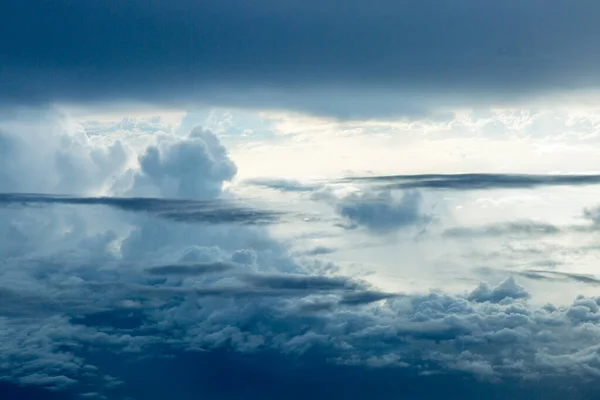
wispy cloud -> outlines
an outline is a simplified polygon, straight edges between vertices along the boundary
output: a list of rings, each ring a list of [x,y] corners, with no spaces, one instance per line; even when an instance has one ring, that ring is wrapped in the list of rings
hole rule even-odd
[[[449,238],[463,238],[468,237],[472,238],[510,236],[532,237],[537,236],[557,235],[563,232],[562,228],[552,224],[534,221],[524,220],[522,221],[511,221],[475,227],[459,227],[449,228],[443,231],[442,235]]]
[[[543,187],[578,186],[596,185],[600,184],[600,175],[592,174],[548,174],[544,175],[522,174],[472,173],[465,174],[425,174],[405,175],[357,176],[331,180],[308,181],[304,182],[270,178],[246,180],[246,183],[278,190],[294,192],[316,191],[323,188],[328,184],[341,184],[348,183],[372,185],[376,188],[388,190],[393,189],[403,190],[410,189],[432,189],[466,191],[501,189],[533,189]]]
[[[103,206],[114,208],[125,211],[150,214],[159,218],[188,223],[202,223],[217,224],[221,223],[256,224],[268,224],[280,222],[285,213],[278,211],[263,210],[242,205],[238,202],[218,199],[214,200],[192,200],[178,199],[126,197],[80,197],[55,195],[2,193],[0,197],[0,206],[9,207],[29,207],[49,205]]]
[[[551,270],[545,270],[534,269],[518,272],[516,273],[518,274],[531,279],[546,280],[559,280],[576,282],[585,284],[596,285],[600,285],[600,278],[590,275],[581,274]]]
[[[600,184],[600,175],[539,175],[517,174],[483,174],[433,174],[411,175],[371,176],[345,178],[341,181],[351,182],[377,184],[389,189],[432,189],[455,190],[480,190],[503,189],[530,189],[548,186],[583,186]]]

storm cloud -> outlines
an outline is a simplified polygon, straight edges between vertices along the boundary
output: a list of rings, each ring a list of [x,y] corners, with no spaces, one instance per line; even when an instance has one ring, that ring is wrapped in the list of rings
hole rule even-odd
[[[342,5],[333,1],[286,1],[262,0],[249,3],[239,0],[212,2],[170,1],[60,1],[25,0],[0,4],[0,65],[0,91],[3,104],[31,104],[51,101],[74,102],[142,101],[167,105],[196,103],[252,107],[291,108],[347,116],[399,113],[422,113],[432,106],[494,103],[576,89],[594,90],[600,82],[597,66],[600,60],[591,39],[599,35],[600,6],[592,1],[490,1],[463,0],[451,3],[442,0],[414,1],[379,0],[372,2],[353,0]]]

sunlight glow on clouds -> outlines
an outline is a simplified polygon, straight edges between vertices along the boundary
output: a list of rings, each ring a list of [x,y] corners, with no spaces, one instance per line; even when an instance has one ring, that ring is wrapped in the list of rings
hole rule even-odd
[[[54,400],[271,399],[495,399],[585,400],[600,397],[600,296],[600,122],[597,38],[600,7],[592,1],[454,1],[350,0],[342,7],[332,0],[191,2],[187,1],[21,1],[0,3],[0,371],[0,399]]]
[[[570,258],[545,250],[545,257],[555,257],[555,270],[540,263],[546,259],[521,251],[520,264],[507,268],[511,253],[502,252],[513,234],[523,243],[554,245],[565,254],[578,248],[558,237],[595,235],[594,196],[579,198],[583,189],[596,193],[594,186],[582,186],[571,193],[553,187],[492,190],[482,193],[458,192],[448,195],[431,190],[382,192],[369,182],[273,181],[275,191],[238,178],[226,193],[221,186],[239,171],[216,135],[199,127],[184,135],[178,127],[154,117],[122,119],[118,124],[97,125],[46,112],[35,119],[8,121],[2,128],[6,152],[3,162],[10,170],[10,179],[3,180],[3,192],[39,192],[81,195],[149,195],[161,198],[211,199],[222,211],[225,198],[247,204],[243,196],[261,197],[263,206],[282,204],[292,197],[298,205],[286,207],[299,216],[288,220],[291,228],[250,225],[210,208],[211,220],[199,218],[200,209],[183,203],[134,203],[112,197],[100,198],[6,197],[2,213],[3,295],[10,307],[3,308],[5,381],[82,393],[90,386],[101,396],[144,393],[134,377],[103,362],[96,352],[109,349],[111,356],[142,367],[145,362],[136,354],[177,353],[193,350],[220,352],[225,349],[254,357],[279,351],[283,357],[303,357],[317,368],[391,368],[407,378],[423,372],[457,374],[475,378],[482,390],[497,390],[496,382],[518,376],[543,380],[556,373],[569,380],[587,376],[599,367],[593,357],[598,307],[594,297],[575,297],[594,291],[594,275],[580,269],[560,276]],[[366,122],[354,137],[367,142],[374,139],[369,134],[370,126],[386,126],[390,140],[405,133],[393,131],[404,123],[381,123]],[[567,225],[551,213],[560,201],[569,201],[560,209],[581,215],[579,225]],[[26,340],[16,332],[40,332],[34,348],[39,361],[28,360]],[[315,147],[330,145],[336,124],[319,139],[315,127],[306,130]],[[318,247],[310,236],[323,228],[336,244]],[[321,214],[314,226],[300,215],[309,212]],[[477,252],[492,255],[483,266],[473,257]],[[297,253],[304,239],[313,242],[313,250]],[[248,138],[228,137],[234,149]],[[561,287],[562,296],[544,295],[552,287]],[[308,360],[317,351],[329,361]],[[362,154],[376,156],[377,149],[363,148]],[[385,375],[373,375],[374,382],[385,384]],[[526,220],[538,217],[543,230]],[[38,160],[34,166],[26,162],[33,153]],[[294,226],[298,226],[308,234],[303,240]],[[121,384],[102,383],[105,375]],[[499,349],[509,342],[515,353]],[[384,347],[368,345],[384,340]],[[257,210],[243,218],[258,217]],[[160,216],[177,212],[178,218]],[[527,383],[518,386],[527,394]]]

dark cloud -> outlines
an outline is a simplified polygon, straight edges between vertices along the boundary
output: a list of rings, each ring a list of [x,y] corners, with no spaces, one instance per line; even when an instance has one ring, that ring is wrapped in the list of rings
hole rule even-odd
[[[248,282],[257,287],[273,289],[296,290],[314,290],[312,291],[327,290],[346,289],[357,285],[346,278],[318,276],[307,276],[287,274],[252,274],[243,276],[243,280]]]
[[[366,291],[362,292],[357,292],[345,294],[339,304],[348,305],[358,305],[367,304],[396,297],[397,294],[381,292],[377,291]]]
[[[600,175],[537,175],[515,174],[425,174],[423,175],[405,175],[358,177],[347,178],[346,181],[371,183],[381,185],[388,189],[432,189],[455,190],[480,190],[503,189],[530,189],[547,186],[580,186],[600,184]]]
[[[172,389],[163,382],[168,381],[178,388],[178,398],[185,400],[197,398],[199,394],[206,398],[229,399],[262,399],[273,400],[283,398],[295,400],[310,398],[320,400],[334,397],[355,400],[367,398],[383,399],[388,398],[400,398],[408,400],[438,400],[448,397],[448,393],[460,393],[462,399],[474,400],[483,398],[496,400],[509,399],[558,400],[568,398],[583,400],[586,395],[596,395],[599,391],[596,384],[590,383],[585,389],[566,379],[542,379],[529,382],[521,382],[511,379],[500,385],[475,379],[464,373],[442,374],[424,374],[418,369],[399,366],[386,368],[366,368],[355,365],[334,365],[323,360],[324,354],[313,352],[300,357],[270,353],[240,355],[225,349],[220,351],[179,353],[173,358],[132,362],[120,366],[118,358],[111,358],[106,363],[126,378],[130,384],[124,392],[134,398],[152,399],[164,398],[173,395]],[[201,371],[202,379],[198,379],[198,374],[191,371]]]
[[[308,250],[304,252],[301,254],[313,256],[329,254],[333,253],[337,250],[336,249],[323,246],[319,246]]]
[[[266,179],[246,180],[247,183],[279,190],[295,192],[314,191],[316,198],[325,196],[318,191],[323,191],[326,183],[363,183],[376,186],[385,191],[396,189],[400,190],[423,189],[458,190],[524,189],[533,189],[541,187],[564,186],[583,186],[600,184],[600,175],[587,174],[581,175],[570,174],[560,175],[506,174],[478,173],[470,173],[468,174],[427,174],[376,176],[350,177],[334,181],[308,182],[283,181],[276,179]],[[588,209],[585,215],[590,220],[599,213],[597,209]]]
[[[417,398],[439,398],[440,393],[434,384],[460,388],[466,399],[504,394],[513,398],[565,398],[583,399],[598,388],[582,380],[600,370],[600,362],[593,356],[597,336],[581,323],[600,323],[598,299],[578,298],[572,306],[536,308],[514,299],[524,300],[526,293],[512,278],[494,287],[483,285],[467,296],[436,293],[400,296],[366,289],[346,278],[276,273],[245,272],[239,277],[242,284],[226,286],[194,279],[194,285],[173,282],[145,283],[144,268],[118,268],[120,282],[104,280],[91,285],[62,286],[66,294],[77,289],[81,299],[86,301],[90,311],[62,309],[71,318],[59,317],[28,319],[15,308],[11,320],[0,320],[3,335],[0,348],[14,365],[8,380],[59,390],[68,382],[68,388],[90,394],[90,389],[109,399],[126,397],[162,398],[166,390],[182,399],[221,394],[220,398],[278,398],[301,380],[303,389],[289,396],[323,398],[336,394],[359,399],[367,395],[396,393]],[[100,312],[92,310],[98,303],[108,300],[113,304],[125,302],[120,308],[112,307]],[[37,284],[52,282],[63,270],[49,271]],[[352,389],[332,387],[332,383],[351,380]],[[230,389],[223,389],[221,369],[226,370]],[[27,337],[35,341],[36,347],[18,345]],[[233,277],[227,270],[221,276],[228,281]],[[388,300],[382,305],[368,305],[379,300]],[[549,378],[556,373],[561,384]],[[531,374],[535,381],[520,379]],[[116,377],[107,379],[96,371]],[[582,354],[572,354],[573,345]],[[123,385],[111,384],[117,378]],[[27,358],[34,351],[37,359]]]
[[[0,382],[0,393],[3,398],[13,400],[72,400],[76,397],[69,393],[59,392],[55,392],[34,387],[28,387],[15,384],[8,382]]]
[[[389,190],[380,192],[365,192],[357,193],[338,199],[330,199],[335,208],[336,212],[350,222],[349,228],[354,228],[358,226],[363,226],[376,233],[384,233],[425,224],[429,222],[431,218],[421,212],[422,200],[420,193],[413,191],[405,192],[401,198],[396,198]]]
[[[558,280],[564,280],[587,284],[594,285],[600,285],[600,279],[591,275],[587,275],[581,274],[564,272],[552,270],[526,270],[528,271],[519,272],[518,274],[525,277],[532,279],[557,281]]]
[[[492,287],[486,283],[481,283],[475,290],[471,292],[468,298],[473,301],[480,302],[487,302],[498,303],[508,299],[525,299],[530,297],[529,293],[525,289],[525,288],[517,284],[513,277],[509,277],[494,287]]]
[[[131,212],[143,212],[161,218],[178,222],[197,223],[209,223],[213,224],[224,223],[259,224],[274,223],[278,221],[283,214],[280,212],[254,209],[246,206],[241,206],[234,201],[218,200],[195,200],[151,198],[99,197],[81,197],[35,194],[0,193],[0,205],[7,207],[33,207],[37,205],[50,205],[54,204],[88,206],[97,205],[110,207]]]
[[[312,184],[310,183],[306,183],[295,180],[285,179],[277,179],[259,178],[254,179],[246,179],[243,183],[251,185],[258,186],[270,189],[277,190],[284,192],[312,192],[321,188],[322,186],[316,183]]]
[[[101,2],[27,0],[1,3],[0,43],[2,71],[0,89],[4,103],[29,103],[56,100],[78,102],[133,100],[174,105],[192,101],[255,107],[299,108],[328,113],[361,114],[404,112],[417,113],[434,103],[449,105],[467,101],[500,101],[564,90],[596,88],[598,56],[592,39],[600,33],[597,23],[600,8],[594,1],[570,2],[565,0],[484,2],[469,0],[450,3],[440,0],[422,2],[382,0],[367,3],[354,0],[341,7],[334,1],[289,1],[261,0],[250,4],[240,0],[216,2],[159,1],[125,3],[115,0]]]
[[[168,275],[191,276],[226,272],[236,268],[236,266],[230,263],[216,262],[206,262],[202,263],[184,263],[165,265],[152,267],[147,269],[147,272],[154,275]]]
[[[461,238],[470,237],[474,238],[487,237],[510,236],[540,236],[561,234],[561,228],[551,224],[532,221],[513,221],[494,224],[478,227],[459,227],[446,229],[442,235],[446,237]]]
[[[120,281],[105,281],[89,280],[81,283],[89,289],[99,293],[111,288],[126,292],[144,299],[180,297],[191,296],[233,298],[287,298],[304,297],[312,295],[324,295],[333,296],[332,299],[340,299],[340,304],[359,305],[394,297],[396,294],[367,291],[366,283],[344,277],[302,274],[258,272],[229,263],[217,262],[206,262],[202,263],[183,263],[155,266],[144,270],[147,274],[165,278],[205,278],[196,280],[194,286],[183,286],[180,281],[169,281],[165,279],[149,280],[145,282],[131,283]],[[67,303],[57,303],[57,307],[63,306]],[[24,313],[21,305],[19,313]],[[129,268],[135,268],[135,265],[130,265]],[[25,297],[18,297],[21,301]],[[38,304],[38,309],[43,308]]]

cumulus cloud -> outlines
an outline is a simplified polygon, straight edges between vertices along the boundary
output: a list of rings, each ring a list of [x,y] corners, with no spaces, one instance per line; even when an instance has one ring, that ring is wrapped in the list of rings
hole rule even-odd
[[[481,283],[475,290],[470,293],[469,298],[471,301],[482,302],[489,302],[498,303],[507,300],[521,299],[530,297],[529,293],[525,289],[525,288],[517,284],[513,277],[510,277],[496,285],[498,286],[492,287],[486,283]]]
[[[198,128],[194,128],[185,140],[161,140],[158,145],[147,148],[145,153],[139,158],[140,170],[136,173],[131,194],[137,195],[167,197],[192,198],[214,198],[220,193],[222,183],[231,180],[237,172],[236,166],[229,158],[227,151],[212,132]]]
[[[425,224],[432,219],[421,211],[422,206],[421,195],[417,192],[412,191],[404,192],[400,198],[396,198],[392,192],[388,191],[381,192],[365,192],[353,193],[335,201],[334,205],[336,212],[350,222],[349,229],[358,226],[363,226],[374,232],[384,233],[409,227],[413,227]]]
[[[26,192],[72,194],[83,195],[107,191],[117,184],[118,178],[126,170],[131,153],[124,143],[118,140],[106,145],[98,145],[86,135],[85,131],[67,118],[52,112],[31,112],[24,115],[0,121],[0,150],[2,154],[0,188],[1,192]]]

